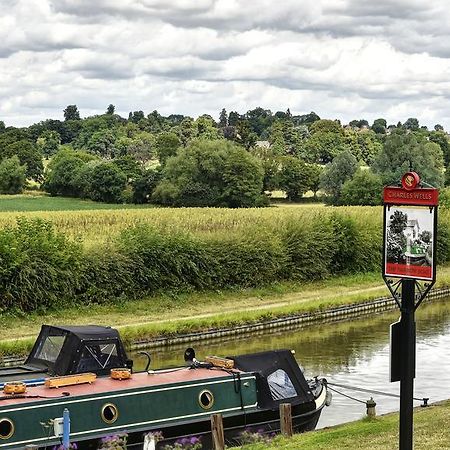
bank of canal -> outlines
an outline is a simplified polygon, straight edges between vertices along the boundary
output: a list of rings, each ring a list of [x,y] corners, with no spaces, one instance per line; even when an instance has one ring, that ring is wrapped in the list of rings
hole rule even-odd
[[[397,310],[335,323],[320,323],[307,327],[299,327],[283,331],[274,329],[257,335],[248,335],[241,338],[234,336],[220,340],[199,342],[195,345],[196,351],[200,358],[208,354],[231,355],[280,348],[294,349],[298,360],[303,366],[308,377],[317,375],[324,376],[331,382],[377,390],[398,394],[399,383],[389,383],[389,325],[399,318]],[[431,402],[443,400],[450,396],[447,388],[450,384],[450,297],[437,301],[425,303],[417,312],[417,369],[415,397],[429,397]],[[318,426],[323,427],[359,419],[365,415],[365,406],[335,393],[332,406],[324,410]],[[151,349],[153,368],[179,365],[182,361],[185,344],[157,349]],[[398,409],[398,399],[374,394],[378,414],[394,411]],[[338,388],[336,389],[361,400],[366,400],[372,395]],[[138,367],[143,367],[145,360],[141,355],[136,354],[132,356]]]

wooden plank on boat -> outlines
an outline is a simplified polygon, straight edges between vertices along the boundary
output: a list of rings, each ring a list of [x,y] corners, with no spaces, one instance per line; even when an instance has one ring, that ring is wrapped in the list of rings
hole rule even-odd
[[[224,358],[216,356],[206,356],[205,361],[212,364],[213,366],[218,367],[229,369],[233,369],[234,367],[234,360],[226,358]]]
[[[62,376],[54,377],[46,379],[45,386],[49,388],[55,388],[67,386],[88,383],[93,383],[96,378],[96,374],[92,373],[81,373],[83,374],[78,374]]]

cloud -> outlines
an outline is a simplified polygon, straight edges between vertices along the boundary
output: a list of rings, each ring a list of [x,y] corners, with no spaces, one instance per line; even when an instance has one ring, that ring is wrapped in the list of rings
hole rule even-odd
[[[60,118],[65,105],[75,103],[84,115],[102,113],[110,102],[115,104],[118,112],[142,109],[147,112],[157,109],[163,113],[210,114],[216,117],[221,109],[245,111],[260,105],[275,111],[289,108],[295,113],[315,111],[324,117],[339,118],[345,122],[362,116],[370,120],[382,116],[392,123],[414,116],[430,126],[439,121],[450,130],[450,43],[448,27],[450,11],[445,0],[437,0],[429,4],[419,0],[380,0],[376,3],[351,0],[286,0],[277,4],[268,0],[122,0],[42,0],[38,2],[23,0],[3,0],[3,13],[0,19],[0,119],[12,125],[26,125],[49,117]]]

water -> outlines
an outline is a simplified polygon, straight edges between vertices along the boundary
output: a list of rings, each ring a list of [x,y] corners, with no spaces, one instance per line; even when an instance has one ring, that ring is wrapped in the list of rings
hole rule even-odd
[[[199,360],[204,356],[214,354],[221,356],[284,348],[293,349],[299,362],[304,368],[307,377],[324,376],[331,382],[378,390],[399,394],[399,383],[389,383],[389,325],[398,320],[400,312],[396,311],[344,322],[319,324],[304,328],[282,332],[261,334],[212,343],[200,343],[194,346]],[[415,397],[429,397],[431,402],[450,398],[450,298],[443,301],[421,305],[417,313],[417,346],[415,392]],[[364,405],[334,393],[332,406],[323,411],[318,428],[359,419],[365,415],[366,410]],[[156,351],[151,349],[152,359],[152,368],[182,365],[185,346]],[[373,394],[377,407],[377,414],[395,411],[399,409],[399,399]],[[350,395],[364,401],[370,398],[371,394],[336,388]],[[132,355],[138,368],[144,367],[145,359],[139,355]]]

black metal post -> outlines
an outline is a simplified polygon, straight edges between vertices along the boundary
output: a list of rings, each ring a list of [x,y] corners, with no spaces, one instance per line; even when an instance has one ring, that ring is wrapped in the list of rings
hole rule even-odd
[[[401,321],[403,334],[401,343],[404,368],[400,382],[400,415],[399,438],[399,450],[413,450],[413,394],[415,371],[415,348],[416,338],[414,312],[415,310],[415,280],[403,279],[402,284]]]

